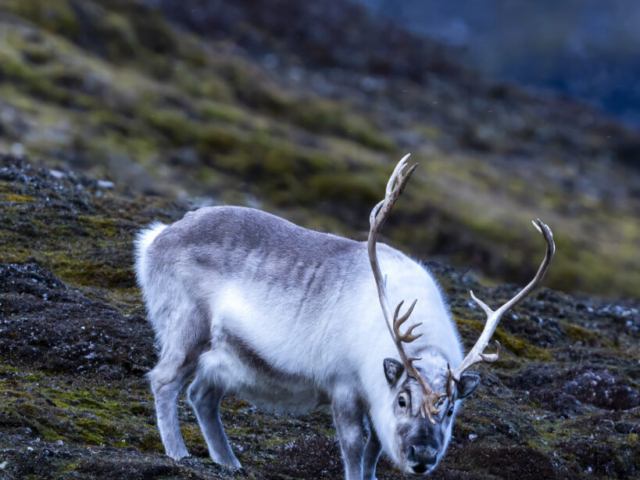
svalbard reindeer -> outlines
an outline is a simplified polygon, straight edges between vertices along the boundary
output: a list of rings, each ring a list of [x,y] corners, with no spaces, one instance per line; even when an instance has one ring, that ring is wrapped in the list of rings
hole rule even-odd
[[[187,391],[214,462],[240,467],[227,439],[219,416],[220,402],[227,391],[261,406],[285,410],[304,411],[330,403],[339,439],[347,480],[374,480],[378,456],[383,449],[400,468],[411,474],[425,474],[433,470],[446,451],[459,402],[476,388],[480,377],[465,372],[476,363],[497,361],[498,354],[483,353],[502,315],[532,291],[541,282],[555,251],[551,230],[539,220],[534,224],[548,242],[545,258],[534,280],[510,301],[495,311],[470,294],[487,315],[486,325],[475,346],[464,359],[458,334],[436,282],[423,266],[387,245],[376,245],[378,233],[417,165],[405,170],[408,155],[399,162],[388,183],[385,198],[371,211],[369,240],[365,243],[304,229],[275,216],[257,210],[235,207],[210,207],[187,213],[183,219],[169,226],[157,224],[140,233],[137,242],[136,270],[160,350],[158,363],[149,375],[155,399],[158,426],[167,455],[177,460],[188,455],[180,431],[176,399],[189,378],[195,377]],[[403,329],[410,315],[420,323]],[[417,299],[403,312],[403,299]],[[365,423],[371,426],[365,447]]]

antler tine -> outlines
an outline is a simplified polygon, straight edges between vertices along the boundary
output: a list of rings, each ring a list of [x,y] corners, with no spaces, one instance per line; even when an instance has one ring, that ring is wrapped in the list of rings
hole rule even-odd
[[[410,178],[418,164],[413,165],[403,174],[405,168],[410,154],[406,154],[399,162],[388,180],[385,191],[385,198],[374,207],[370,215],[370,223],[372,228],[377,221],[376,227],[381,227],[398,197],[402,194],[407,182]],[[383,209],[383,207],[387,207],[380,218],[376,218]]]
[[[441,411],[434,406],[444,394],[436,394],[412,363],[418,358],[408,358],[401,342],[409,343],[414,341],[421,336],[412,333],[415,328],[421,324],[411,326],[404,334],[400,333],[399,328],[410,316],[415,306],[416,300],[403,316],[399,317],[402,301],[396,308],[392,324],[391,317],[391,312],[386,292],[386,283],[383,279],[377,256],[376,243],[379,232],[387,218],[395,202],[402,193],[417,164],[412,165],[403,175],[409,155],[405,155],[398,163],[387,184],[385,194],[385,198],[374,207],[370,215],[370,229],[368,243],[368,251],[370,262],[374,276],[383,313],[388,329],[392,337],[408,375],[416,380],[420,384],[423,394],[420,410],[423,416],[428,416],[431,422],[435,423],[433,416]]]
[[[404,334],[401,335],[400,328],[408,319],[412,312],[418,300],[415,300],[404,315],[402,317],[398,318],[399,313],[404,301],[400,302],[397,307],[394,315],[393,326],[394,333],[396,338],[405,343],[410,343],[421,337],[422,333],[415,335],[412,334],[413,330],[423,323],[418,323],[410,326]]]
[[[406,182],[410,177],[413,171],[416,167],[417,163],[413,165],[407,173],[403,176],[402,172],[406,165],[407,165],[407,161],[411,154],[407,154],[401,159],[395,168],[387,184],[385,194],[388,198],[393,192],[394,188],[394,183],[398,182],[397,183],[399,188],[403,189]],[[401,194],[402,190],[398,193]]]
[[[461,375],[474,364],[485,362],[490,363],[497,361],[500,353],[500,345],[497,341],[497,352],[494,354],[483,354],[484,350],[487,346],[500,320],[505,313],[523,299],[540,284],[547,271],[555,252],[555,245],[552,232],[548,226],[539,219],[532,224],[542,233],[547,245],[545,256],[533,280],[515,296],[499,308],[494,311],[487,305],[470,292],[472,298],[483,310],[487,315],[487,320],[483,330],[475,345],[459,366],[453,371],[449,370],[448,393],[452,391],[452,386],[459,381]]]

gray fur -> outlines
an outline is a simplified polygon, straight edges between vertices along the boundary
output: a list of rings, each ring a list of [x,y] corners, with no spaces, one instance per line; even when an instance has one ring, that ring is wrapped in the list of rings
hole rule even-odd
[[[136,269],[159,346],[159,362],[149,375],[155,397],[159,430],[168,455],[177,460],[188,455],[181,436],[176,407],[177,397],[189,378],[196,374],[188,393],[214,462],[235,466],[241,465],[229,446],[219,415],[220,401],[230,391],[262,407],[302,411],[330,403],[338,432],[347,480],[374,480],[377,461],[382,448],[408,472],[415,467],[407,456],[427,444],[438,452],[438,460],[444,455],[453,420],[443,413],[435,426],[420,416],[421,390],[413,379],[407,378],[403,368],[392,371],[397,353],[382,318],[365,244],[324,233],[311,231],[264,212],[238,207],[213,207],[191,212],[170,227],[156,225],[139,236]],[[423,268],[392,248],[379,244],[378,251],[384,270],[390,272],[388,286],[392,296],[423,295],[414,315],[421,315],[427,335],[410,346],[412,355],[424,357],[419,366],[434,387],[443,389],[446,364],[456,365],[463,358],[457,334],[435,283]],[[370,438],[364,447],[364,419],[370,418]],[[407,395],[408,409],[398,407],[398,397]],[[395,430],[388,431],[388,421],[394,422]]]
[[[382,446],[374,429],[371,429],[371,431],[365,447],[363,463],[363,480],[375,480],[375,471],[380,454],[382,450]]]

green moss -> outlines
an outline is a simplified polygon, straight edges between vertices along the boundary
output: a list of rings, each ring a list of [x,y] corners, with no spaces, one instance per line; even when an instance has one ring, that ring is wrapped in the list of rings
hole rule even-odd
[[[80,26],[73,10],[70,4],[67,0],[10,0],[6,6],[19,15],[33,22],[44,29],[52,32],[59,33],[70,38],[76,38],[80,31]]]
[[[365,205],[378,199],[376,192],[393,162],[383,154],[395,152],[395,140],[385,134],[387,121],[377,110],[345,97],[337,101],[287,87],[250,60],[234,54],[211,55],[207,41],[169,25],[157,11],[121,0],[9,0],[0,3],[0,10],[20,16],[28,22],[4,22],[0,59],[0,96],[43,131],[60,132],[49,136],[33,135],[21,139],[33,157],[53,151],[63,152],[97,176],[113,175],[172,194],[185,189],[197,197],[215,190],[216,198],[245,203],[254,197],[265,207],[310,209],[319,204],[334,216],[333,229],[350,234]],[[567,217],[564,191],[546,183],[543,190],[527,188],[529,179],[516,175],[504,183],[504,169],[464,152],[444,153],[437,149],[443,133],[436,127],[415,121],[406,130],[433,143],[433,154],[420,153],[424,160],[397,210],[409,227],[390,230],[388,236],[407,252],[424,258],[428,252],[452,251],[448,261],[466,267],[470,262],[490,277],[521,283],[536,266],[522,268],[539,250],[540,240],[520,218],[527,212],[563,223],[556,230],[557,254],[544,285],[567,291],[581,290],[621,296],[637,296],[640,274],[637,250],[640,234],[632,204],[614,209],[604,201],[585,194],[572,199],[579,213]],[[172,164],[174,148],[195,148],[199,165]],[[307,226],[329,223],[313,211],[296,217]],[[50,234],[70,239],[75,228],[60,225]],[[24,259],[28,253],[18,245],[1,258]],[[115,166],[120,157],[138,164],[130,170]],[[26,229],[36,234],[47,230],[36,219]],[[596,236],[586,226],[596,221],[601,227]],[[348,177],[354,178],[354,188],[348,186]],[[178,186],[176,176],[187,179]],[[30,196],[26,191],[9,193]]]
[[[465,217],[464,222],[465,228],[468,228],[474,237],[484,242],[502,245],[512,245],[522,241],[522,233],[517,230],[510,228],[506,225],[489,218],[483,217]]]
[[[390,153],[396,151],[396,146],[394,142],[381,132],[373,129],[364,127],[366,128],[357,128],[355,130],[347,130],[349,135],[347,135],[366,147],[376,150]]]
[[[341,176],[334,172],[330,172],[325,174],[319,174],[315,175],[310,179],[308,184],[309,192],[309,204],[320,198],[335,202],[353,205],[375,205],[380,196],[379,192],[381,186],[372,175],[364,173]]]
[[[395,149],[394,143],[381,132],[377,130],[368,122],[364,118],[349,111],[348,106],[326,100],[301,98],[293,101],[289,107],[289,116],[294,123],[312,132],[324,134],[333,134],[352,139],[365,146],[376,150],[391,151]]]
[[[160,56],[172,56],[177,52],[179,45],[177,40],[172,30],[162,15],[160,11],[153,9],[145,10],[133,8],[128,8],[127,3],[123,3],[125,8],[121,10],[124,17],[131,18],[132,28],[135,33],[137,42],[144,48]],[[110,7],[113,2],[102,0],[106,7]]]
[[[79,224],[88,232],[94,236],[102,238],[107,237],[113,237],[119,234],[120,232],[117,221],[113,218],[102,216],[78,216]]]
[[[18,194],[5,193],[5,194],[0,193],[0,202],[17,203],[23,203],[32,202],[36,199],[30,195]]]
[[[178,146],[183,146],[195,143],[197,136],[198,126],[188,119],[182,111],[175,109],[145,109],[140,112],[141,116],[148,124],[160,133],[172,144]]]
[[[198,104],[198,114],[206,121],[221,121],[227,123],[238,123],[247,119],[247,114],[242,110],[232,105],[211,101],[204,101]]]
[[[73,472],[77,470],[78,468],[82,463],[80,461],[76,461],[74,462],[70,462],[60,468],[59,473],[64,474],[72,473]]]
[[[192,448],[195,446],[205,445],[205,441],[198,424],[189,423],[181,426],[182,434],[186,445]]]
[[[193,97],[197,97],[202,104],[198,104],[202,115],[206,118],[218,120],[223,120],[235,117],[234,107],[230,105],[226,105],[218,104],[217,101],[229,102],[233,100],[233,93],[229,87],[223,79],[219,78],[213,73],[209,73],[198,71],[192,71],[192,68],[187,65],[178,64],[174,72],[177,86],[182,89],[185,93]]]
[[[0,363],[0,375],[4,376],[13,374],[17,374],[21,373],[21,370],[6,364]]]
[[[85,285],[101,286],[109,288],[118,287],[131,287],[135,285],[135,275],[130,265],[113,265],[110,259],[82,260],[78,260],[71,258],[65,258],[57,255],[53,257],[49,257],[51,269],[63,280],[78,285]]]
[[[221,155],[228,154],[245,147],[245,140],[241,138],[240,134],[219,127],[211,126],[197,128],[195,133],[198,137],[197,144],[198,151],[201,155],[215,158],[216,156]]]
[[[55,51],[50,48],[50,47],[37,44],[28,44],[23,48],[22,52],[24,59],[33,64],[38,65],[43,65],[53,61],[56,59]]]
[[[438,128],[432,125],[426,124],[419,124],[418,127],[421,134],[432,142],[437,142],[442,136],[442,131]]]
[[[5,366],[0,371],[11,375],[11,387],[0,381],[0,392],[4,397],[3,410],[6,416],[14,412],[20,416],[11,424],[16,427],[21,423],[30,427],[45,441],[61,440],[75,443],[121,447],[132,443],[144,450],[162,451],[153,422],[154,413],[152,408],[142,408],[141,400],[150,403],[148,388],[141,384],[142,390],[115,388],[102,388],[89,387],[85,389],[72,388],[63,390],[54,386],[59,379],[50,375],[42,377],[41,382],[36,390],[26,379],[34,373],[22,373]],[[82,383],[81,379],[75,378],[74,384]],[[136,407],[129,410],[129,403]],[[131,401],[132,396],[139,401]]]
[[[136,36],[130,21],[126,18],[120,15],[109,12],[103,12],[102,17],[97,24],[99,30],[93,33],[101,38],[103,42],[105,56],[112,61],[120,62],[133,59],[136,55],[137,41]]]
[[[138,136],[142,136],[143,134],[139,125],[135,120],[130,119],[123,115],[107,110],[99,110],[91,112],[91,119],[93,124],[102,127],[106,130],[115,132],[125,137]]]
[[[10,80],[22,90],[29,94],[41,99],[51,101],[55,103],[62,104],[68,103],[70,99],[66,91],[62,88],[58,87],[38,73],[31,67],[26,65],[15,57],[0,50],[0,72]]]
[[[281,115],[288,111],[290,107],[290,103],[284,94],[276,89],[273,85],[269,85],[266,76],[245,62],[237,60],[228,60],[216,66],[217,71],[226,82],[233,90],[235,97],[245,105],[257,111],[274,115]]]
[[[150,431],[143,436],[138,444],[139,448],[143,451],[148,452],[164,452],[164,447],[161,441],[161,439],[158,433]]]
[[[517,357],[522,357],[528,360],[534,360],[546,362],[553,359],[551,352],[547,349],[543,349],[530,344],[530,343],[511,334],[499,326],[493,334],[493,340],[497,340],[503,348],[514,353]],[[465,319],[458,317],[453,317],[460,330],[466,330],[470,329],[476,332],[471,336],[475,338],[483,331],[485,323],[481,321]]]
[[[600,346],[609,347],[613,346],[613,342],[599,331],[590,330],[575,324],[564,321],[559,321],[560,324],[569,338],[576,342],[582,342],[583,345],[594,346]]]
[[[18,406],[18,411],[24,415],[28,417],[37,418],[39,412],[39,408],[37,406],[30,403],[23,403]]]
[[[85,419],[87,418],[78,420],[75,424],[81,431],[81,437],[85,442],[93,445],[114,444],[118,444],[118,436],[119,430],[114,424],[104,419],[97,420]]]

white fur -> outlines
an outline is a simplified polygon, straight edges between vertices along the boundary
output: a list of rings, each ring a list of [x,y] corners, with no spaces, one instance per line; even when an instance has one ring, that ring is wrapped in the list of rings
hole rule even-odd
[[[208,406],[216,403],[228,390],[260,406],[302,412],[330,401],[340,436],[347,480],[362,480],[362,474],[362,416],[368,416],[385,452],[401,467],[408,469],[406,457],[396,436],[397,415],[393,413],[397,391],[388,385],[383,368],[384,358],[400,358],[383,319],[365,244],[345,243],[344,258],[304,258],[323,251],[301,244],[319,238],[322,245],[348,241],[300,229],[274,216],[229,209],[202,209],[171,226],[156,224],[139,234],[137,241],[136,271],[161,348],[159,362],[150,375],[156,400],[159,427],[168,454],[177,459],[186,455],[173,403],[186,380],[194,372],[197,378],[189,392],[214,461],[240,466],[227,443],[214,405],[212,415]],[[462,359],[462,349],[457,332],[436,282],[423,266],[384,244],[377,246],[381,269],[387,279],[387,291],[392,306],[404,299],[405,307],[418,298],[411,322],[422,322],[420,339],[406,347],[409,354],[422,351],[423,360],[417,363],[432,384],[443,389],[444,384],[438,380],[446,371],[447,362],[454,368]],[[234,225],[228,218],[241,224],[290,239],[291,245],[279,252],[243,248],[243,233],[231,228],[223,233],[209,245],[205,240],[189,243],[196,236],[206,237],[209,224]],[[238,338],[259,360],[241,353]],[[298,275],[301,281],[287,285],[281,277]],[[451,427],[447,423],[442,456],[450,437]],[[375,463],[364,467],[365,472],[375,471]],[[289,260],[287,252],[300,257],[300,261]],[[233,257],[232,268],[221,267]]]
[[[148,271],[146,253],[149,247],[155,239],[166,227],[168,226],[159,222],[153,222],[145,229],[140,231],[136,236],[135,247],[135,270],[138,277],[138,283],[141,285],[146,285],[149,281],[142,276]]]

